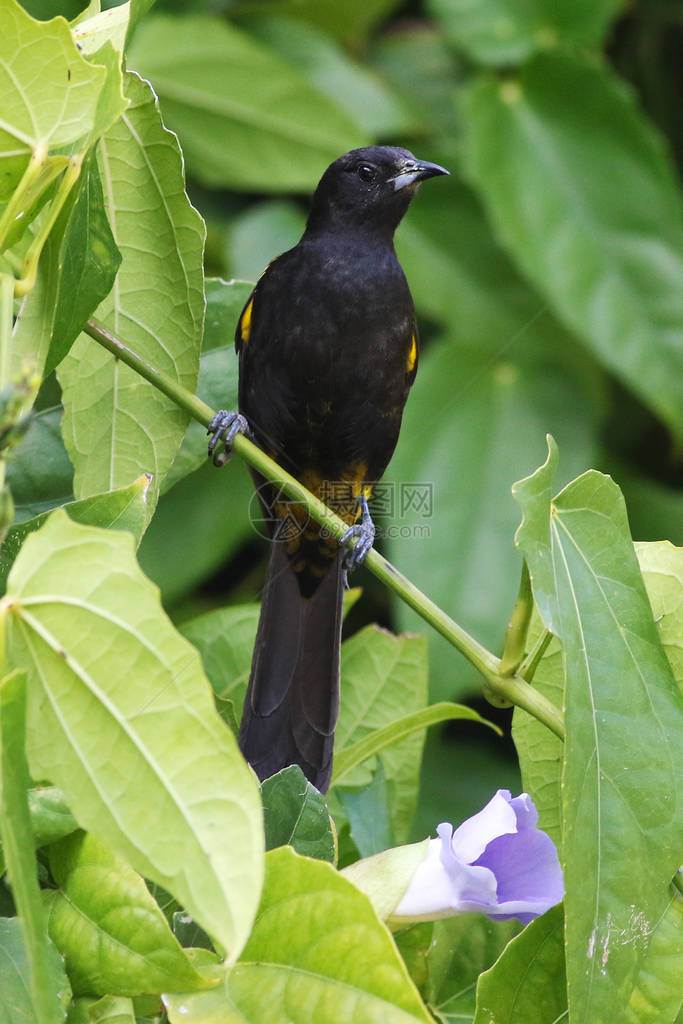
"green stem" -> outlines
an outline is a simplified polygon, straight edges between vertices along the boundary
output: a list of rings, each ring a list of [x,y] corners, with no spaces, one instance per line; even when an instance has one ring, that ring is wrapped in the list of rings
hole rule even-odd
[[[518,669],[518,674],[531,683],[537,668],[543,656],[553,637],[551,630],[544,629],[537,639],[532,649],[520,665]]]
[[[13,318],[14,288],[14,278],[8,274],[0,274],[0,392],[6,388],[10,382],[11,338]]]
[[[16,219],[20,214],[26,198],[40,175],[47,157],[47,147],[41,144],[32,154],[21,179],[9,200],[0,220],[0,251],[4,250],[11,229]]]
[[[564,739],[564,727],[561,713],[541,694],[532,687],[518,674],[505,676],[501,674],[501,661],[473,638],[377,551],[372,549],[363,564],[389,587],[469,660],[483,675],[491,691],[502,700],[519,706],[541,721],[559,737]],[[214,410],[174,380],[144,360],[94,320],[90,320],[84,330],[93,339],[137,372],[204,426],[208,426],[214,415]],[[234,442],[234,450],[251,466],[284,490],[287,495],[305,508],[316,521],[340,541],[349,526],[293,477],[244,436],[238,435]]]
[[[503,653],[500,665],[500,671],[503,676],[510,676],[514,675],[522,661],[525,651],[529,625],[533,609],[533,599],[529,571],[525,560],[522,566],[522,571],[518,596],[512,614],[506,633]]]
[[[82,154],[71,158],[50,206],[48,215],[42,223],[39,231],[29,246],[24,259],[22,269],[22,276],[15,282],[14,293],[16,297],[22,297],[32,290],[36,281],[39,259],[46,241],[72,189],[80,175],[83,159]]]

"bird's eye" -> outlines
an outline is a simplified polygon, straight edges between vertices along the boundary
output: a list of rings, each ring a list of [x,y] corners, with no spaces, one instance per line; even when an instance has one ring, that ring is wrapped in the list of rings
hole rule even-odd
[[[361,164],[357,170],[358,175],[361,180],[368,183],[374,180],[377,174],[377,170],[373,166],[365,164]]]

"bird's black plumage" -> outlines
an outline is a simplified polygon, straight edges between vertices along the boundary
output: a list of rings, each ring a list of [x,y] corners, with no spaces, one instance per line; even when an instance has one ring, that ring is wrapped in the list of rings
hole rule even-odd
[[[306,229],[299,244],[270,263],[245,305],[235,334],[240,363],[239,406],[257,443],[351,524],[357,517],[359,500],[383,474],[397,442],[405,401],[417,369],[417,332],[412,298],[393,246],[393,235],[421,180],[448,172],[434,164],[423,163],[403,148],[372,146],[345,153],[328,168],[316,189]],[[339,701],[339,660],[345,556],[335,541],[321,537],[319,527],[256,475],[263,507],[272,524],[272,550],[240,735],[241,749],[261,779],[294,762],[319,789],[326,790],[331,776],[333,740]]]

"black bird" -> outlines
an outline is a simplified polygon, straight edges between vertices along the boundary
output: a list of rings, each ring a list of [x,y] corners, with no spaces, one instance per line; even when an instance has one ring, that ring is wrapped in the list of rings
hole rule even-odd
[[[420,161],[404,148],[373,146],[346,152],[327,168],[316,190],[304,234],[298,244],[269,264],[242,310],[235,334],[240,364],[239,413],[220,411],[210,426],[209,453],[219,465],[227,457],[215,448],[222,439],[228,451],[237,431],[247,431],[257,444],[351,524],[346,538],[358,538],[351,550],[324,536],[316,523],[257,473],[253,473],[264,514],[271,525],[271,554],[239,739],[241,749],[261,780],[294,763],[321,792],[327,789],[331,777],[334,733],[338,712],[342,600],[347,572],[365,558],[375,535],[366,500],[391,459],[398,437],[404,405],[417,370],[418,340],[413,301],[393,245],[393,234],[423,179],[449,173],[437,164]]]

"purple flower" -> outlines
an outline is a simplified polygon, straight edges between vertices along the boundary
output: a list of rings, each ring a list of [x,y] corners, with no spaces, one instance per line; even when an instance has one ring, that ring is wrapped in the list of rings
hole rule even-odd
[[[391,916],[395,920],[402,918],[431,920],[469,911],[476,911],[500,920],[516,917],[525,924],[559,902],[563,896],[563,879],[556,848],[551,838],[537,828],[538,813],[528,793],[512,798],[509,791],[500,789],[481,811],[467,820],[454,831],[452,825],[444,823],[437,827],[438,838],[431,840],[424,860],[419,864],[405,893]]]

